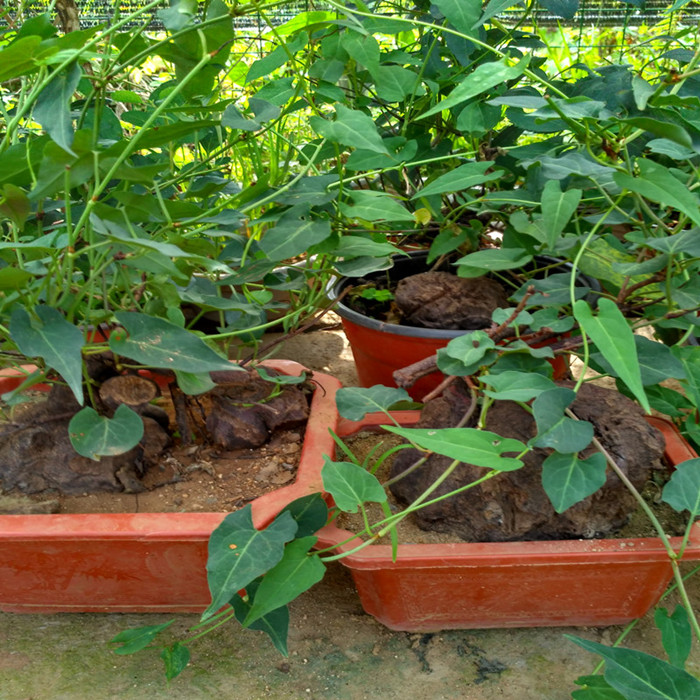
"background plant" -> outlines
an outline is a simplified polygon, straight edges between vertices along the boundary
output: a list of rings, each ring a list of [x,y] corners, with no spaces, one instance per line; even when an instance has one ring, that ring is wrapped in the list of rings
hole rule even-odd
[[[117,16],[108,29],[92,28],[58,35],[47,14],[29,18],[18,28],[6,27],[0,44],[3,126],[0,136],[0,211],[3,236],[0,249],[0,323],[4,364],[22,364],[29,357],[41,364],[13,396],[46,377],[67,383],[80,404],[87,404],[83,415],[107,441],[93,446],[91,456],[127,450],[140,437],[128,408],[111,418],[96,415],[91,405],[94,385],[83,359],[111,350],[119,367],[148,367],[175,372],[181,389],[196,394],[212,386],[207,372],[231,367],[225,359],[232,338],[255,343],[266,329],[280,322],[290,329],[315,312],[324,296],[324,280],[341,253],[345,265],[358,258],[363,268],[385,265],[391,246],[359,238],[341,247],[330,226],[334,195],[312,176],[313,156],[298,162],[299,147],[287,138],[299,94],[240,90],[230,76],[243,59],[231,51],[251,45],[244,36],[238,44],[227,5],[213,0],[199,21],[196,2],[177,2],[161,14],[167,33],[150,36],[138,20],[160,4],[151,2],[129,15]],[[206,314],[215,319],[204,340],[196,323]],[[274,301],[273,290],[290,291],[289,306]],[[292,269],[284,264],[302,255],[306,262]]]

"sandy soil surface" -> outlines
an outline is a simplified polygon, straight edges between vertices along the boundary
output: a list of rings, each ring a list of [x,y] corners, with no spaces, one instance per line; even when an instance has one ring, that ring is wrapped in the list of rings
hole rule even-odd
[[[228,512],[239,509],[259,496],[294,481],[301,451],[303,430],[288,430],[279,432],[262,448],[223,451],[212,447],[199,445],[169,448],[158,464],[151,466],[140,481],[147,490],[131,492],[100,492],[71,495],[60,494],[53,491],[27,495],[14,491],[8,494],[0,493],[0,514],[75,513],[125,513],[178,512]]]

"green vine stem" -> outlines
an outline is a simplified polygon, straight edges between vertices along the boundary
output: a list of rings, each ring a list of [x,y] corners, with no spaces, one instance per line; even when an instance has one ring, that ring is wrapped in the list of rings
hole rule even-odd
[[[667,553],[673,569],[674,578],[680,595],[696,636],[700,641],[700,623],[694,611],[684,583],[678,562],[682,555],[682,550],[678,552],[674,550],[669,538],[660,522],[642,496],[600,441],[594,436],[592,442],[595,447],[603,454],[612,470],[633,496],[655,529]],[[575,420],[580,420],[570,409],[566,409],[567,415]]]

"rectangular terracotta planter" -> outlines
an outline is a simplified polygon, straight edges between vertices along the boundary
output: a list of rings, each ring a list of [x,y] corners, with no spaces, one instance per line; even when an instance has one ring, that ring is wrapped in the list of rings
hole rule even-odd
[[[657,602],[671,580],[672,569],[665,550],[659,540],[652,538],[577,540],[499,543],[403,544],[398,546],[398,557],[392,562],[391,545],[373,545],[340,560],[351,571],[364,610],[390,629],[418,632],[457,629],[584,625],[599,626],[625,623],[643,615]],[[666,456],[671,465],[697,456],[668,421],[650,417],[650,422],[664,433],[666,440]],[[340,545],[353,535],[331,525],[321,530],[319,545],[346,551],[359,544],[359,539]],[[685,552],[684,560],[700,560],[700,523],[696,523],[691,541]],[[339,430],[346,435],[356,431],[364,425],[378,425],[377,417],[370,417],[367,423],[342,423]],[[416,418],[404,413],[401,417],[402,422],[415,422]],[[682,538],[672,538],[674,548],[678,549]]]
[[[92,612],[201,612],[211,601],[206,579],[207,544],[210,535],[224,517],[225,513],[122,513],[110,514],[0,515],[0,611],[19,613]],[[337,423],[335,394],[340,384],[334,377],[314,372],[311,378],[316,385],[296,479],[294,483],[262,496],[251,503],[256,527],[265,527],[290,501],[321,490],[320,472],[324,454],[333,454],[334,444],[329,432]],[[298,375],[304,368],[295,362],[273,361],[265,364],[288,374]],[[10,391],[19,384],[21,378],[6,371],[0,375],[0,393]]]

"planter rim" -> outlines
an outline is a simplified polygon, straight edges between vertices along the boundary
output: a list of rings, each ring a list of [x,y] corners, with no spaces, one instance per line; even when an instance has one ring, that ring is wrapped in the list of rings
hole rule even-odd
[[[441,339],[452,339],[471,332],[467,329],[455,330],[437,329],[395,324],[383,321],[361,314],[347,306],[341,301],[336,304],[334,309],[338,315],[360,326],[385,333],[401,336]],[[329,299],[336,300],[342,288],[350,278],[341,278],[329,289]]]
[[[349,568],[358,570],[437,568],[531,565],[556,560],[558,564],[577,563],[593,560],[599,562],[667,561],[669,555],[658,537],[615,539],[584,539],[508,542],[472,542],[399,544],[394,559],[391,544],[372,544],[339,560]],[[647,421],[662,432],[666,441],[665,456],[672,466],[698,456],[671,422],[662,418],[647,416]],[[336,547],[339,552],[347,552],[363,542],[351,532],[330,524],[318,532],[318,547]],[[700,560],[700,521],[695,524],[683,557],[684,561]],[[349,435],[367,427],[375,427],[381,423],[376,415],[370,415],[363,421],[341,423],[341,434]],[[419,412],[403,411],[400,422],[414,423]],[[675,550],[679,550],[683,537],[669,538]]]
[[[560,564],[574,564],[593,560],[598,563],[612,562],[668,561],[668,554],[658,538],[607,539],[509,542],[422,544],[398,544],[396,560],[392,560],[391,545],[371,545],[361,551],[343,558],[341,562],[350,569],[431,569],[438,568],[529,565],[554,561]],[[319,547],[336,547],[339,552],[348,551],[362,542],[359,538],[347,541],[354,533],[329,525],[317,533]],[[700,524],[696,522],[682,561],[700,561]],[[682,537],[672,537],[670,541],[675,550],[682,544]]]
[[[440,339],[451,339],[469,332],[469,330],[457,330],[433,329],[390,323],[378,320],[355,311],[349,307],[340,300],[334,308],[338,315],[360,326],[399,336],[405,336]],[[354,278],[343,276],[328,286],[328,296],[331,301],[336,300],[344,287]],[[399,257],[407,255],[411,258],[419,258],[425,255],[426,251],[420,250],[405,254]]]
[[[401,336],[408,336],[421,338],[444,339],[452,339],[473,331],[475,329],[459,329],[455,330],[427,328],[385,322],[362,314],[350,308],[342,300],[336,304],[335,310],[338,315],[360,326],[385,333]],[[345,276],[338,279],[328,287],[328,295],[330,300],[336,300],[341,292],[354,278]],[[400,256],[392,256],[399,261],[407,257],[414,260],[427,256],[427,250],[407,252]],[[538,255],[534,258],[571,266],[568,262],[546,255]],[[600,286],[595,279],[579,273],[579,277],[584,277],[593,290],[600,290]]]

